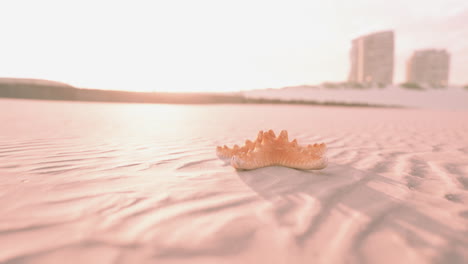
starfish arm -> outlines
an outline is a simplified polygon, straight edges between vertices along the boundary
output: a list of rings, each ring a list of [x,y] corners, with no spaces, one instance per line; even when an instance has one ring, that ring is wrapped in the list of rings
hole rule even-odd
[[[287,131],[283,130],[276,138],[274,131],[270,130],[266,132],[259,131],[257,138],[254,142],[247,140],[244,146],[240,147],[236,145],[232,148],[226,146],[222,147],[217,147],[217,155],[221,158],[230,158],[232,166],[237,169],[250,170],[270,166],[281,166],[306,170],[324,169],[327,165],[328,161],[325,155],[327,149],[325,143],[305,146],[299,146],[296,139],[289,143]]]

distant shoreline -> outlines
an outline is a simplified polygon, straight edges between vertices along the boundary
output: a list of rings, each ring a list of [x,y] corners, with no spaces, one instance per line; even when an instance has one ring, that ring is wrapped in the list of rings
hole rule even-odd
[[[0,98],[11,98],[22,99],[45,100],[69,101],[88,102],[103,102],[126,103],[165,104],[277,104],[300,105],[329,106],[362,107],[403,108],[399,106],[358,103],[336,102],[333,101],[323,102],[307,100],[283,100],[277,99],[247,98],[241,94],[215,93],[179,93],[157,92],[139,92],[121,91],[78,88],[64,84],[59,84],[52,81],[49,85],[47,81],[39,82],[31,82],[30,80],[18,79],[15,81],[10,81],[13,79],[0,79]]]

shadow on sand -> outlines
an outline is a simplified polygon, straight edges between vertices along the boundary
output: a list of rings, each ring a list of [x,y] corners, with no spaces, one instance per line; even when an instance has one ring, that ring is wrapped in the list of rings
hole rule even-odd
[[[297,244],[301,246],[314,237],[318,230],[330,220],[337,211],[344,215],[353,213],[366,216],[369,221],[365,224],[357,223],[359,231],[347,239],[352,239],[350,253],[356,254],[360,263],[365,263],[366,259],[363,252],[371,235],[384,230],[397,234],[410,247],[420,253],[429,250],[437,251],[439,255],[434,258],[434,263],[464,263],[468,246],[468,240],[462,231],[454,229],[449,225],[434,219],[420,210],[411,200],[413,196],[412,190],[403,182],[396,181],[372,172],[363,171],[344,165],[330,164],[328,168],[322,171],[306,171],[296,170],[280,167],[271,167],[250,171],[237,171],[239,178],[249,187],[260,196],[273,203],[273,206],[282,208],[275,211],[275,217],[279,218],[289,210],[303,206],[295,197],[302,196],[310,197],[320,204],[320,210],[311,220],[304,231],[295,237]],[[429,238],[434,236],[443,241],[444,247],[437,247],[436,242]]]

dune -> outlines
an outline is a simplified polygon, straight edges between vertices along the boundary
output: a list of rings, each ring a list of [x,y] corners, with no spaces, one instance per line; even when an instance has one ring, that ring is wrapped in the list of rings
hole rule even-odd
[[[40,86],[45,86],[60,87],[71,88],[74,87],[70,85],[65,83],[49,80],[40,79],[22,78],[8,78],[0,77],[0,85],[15,85],[19,86],[19,85]]]
[[[358,89],[346,88],[338,86],[334,88],[327,88],[320,86],[306,86],[288,87],[280,89],[266,89],[254,90],[243,92],[243,95],[247,98],[279,99],[286,100],[311,100],[319,102],[329,102],[334,101],[346,103],[385,105],[390,105],[414,108],[450,110],[468,110],[468,90],[462,87],[454,86],[446,88],[428,88],[423,90],[407,89],[395,85],[384,88],[375,87]]]
[[[423,109],[356,108],[292,105],[180,105],[112,104],[15,100],[0,100],[2,130],[0,137],[0,263],[468,263],[468,121],[466,112]],[[304,171],[281,167],[269,167],[248,171],[238,171],[216,156],[216,146],[238,144],[266,129],[280,130],[287,129],[291,138],[297,138],[300,144],[324,142],[328,145],[328,167],[318,171]]]

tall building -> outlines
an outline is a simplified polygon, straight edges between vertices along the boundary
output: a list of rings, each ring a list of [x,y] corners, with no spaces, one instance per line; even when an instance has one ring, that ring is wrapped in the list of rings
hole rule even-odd
[[[415,51],[407,62],[407,72],[406,70],[407,78],[407,82],[417,83],[430,85],[437,86],[445,86],[448,84],[449,70],[450,54],[445,50],[428,49],[422,50]]]
[[[393,31],[383,31],[367,35],[357,38],[352,41],[352,48],[350,53],[351,67],[349,78],[349,82],[380,84],[391,84],[393,80],[394,56],[394,35]]]

